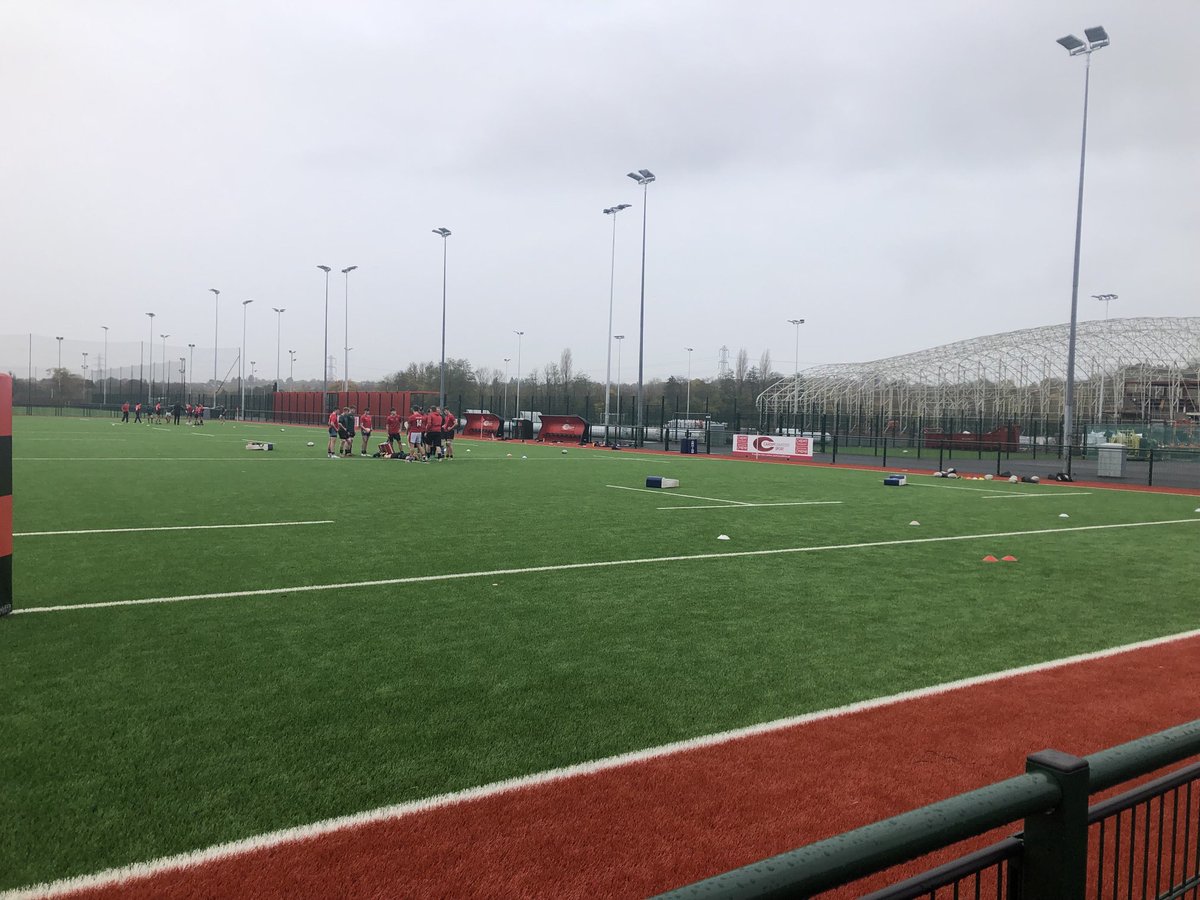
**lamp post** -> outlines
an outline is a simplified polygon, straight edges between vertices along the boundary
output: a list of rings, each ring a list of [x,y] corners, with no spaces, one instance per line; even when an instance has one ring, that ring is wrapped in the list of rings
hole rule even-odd
[[[507,416],[507,395],[509,376],[509,364],[511,360],[511,357],[505,357],[504,362],[506,364],[501,417],[503,421]]]
[[[690,402],[691,380],[691,373],[692,355],[694,348],[690,347],[685,348],[688,353],[687,384],[686,395],[685,418],[690,421]],[[690,424],[686,427],[690,428]]]
[[[58,343],[58,361],[57,368],[60,369],[62,368],[62,342],[65,338],[62,336],[56,336],[56,340]]]
[[[102,405],[106,405],[107,401],[107,371],[109,364],[107,348],[109,326],[100,326],[104,332],[104,354],[101,367],[103,383],[102,392]]]
[[[643,220],[640,297],[638,383],[636,421],[639,427],[644,426],[644,338],[646,237],[648,185],[656,180],[656,176],[647,169],[641,169],[626,175],[643,187]]]
[[[149,380],[147,386],[147,401],[149,404],[153,390],[153,363],[152,354],[155,312],[146,313],[150,320],[150,332],[148,346],[148,350],[150,358],[149,363]]]
[[[164,382],[166,382],[168,378],[167,363],[165,353],[165,340],[171,336],[168,334],[160,334],[160,338],[162,339],[162,363],[164,370]]]
[[[615,243],[617,214],[624,209],[630,208],[630,204],[622,203],[603,210],[604,214],[611,216],[613,225],[612,234],[612,248],[610,268],[610,295],[608,325],[606,333],[606,387],[604,412],[605,444],[609,444],[610,398],[612,388],[611,375],[613,307],[615,282]]]
[[[325,300],[324,323],[324,350],[322,358],[323,376],[322,408],[323,415],[328,403],[328,321],[329,289],[329,277],[331,270],[330,266],[319,265],[316,267],[325,273]]]
[[[150,395],[154,393],[154,313],[149,312],[145,315],[150,317],[150,342],[149,346],[150,358],[150,380],[146,384],[146,403],[150,403]]]
[[[281,319],[282,315],[286,310],[286,308],[278,308],[272,307],[273,311],[277,313],[277,361],[276,384],[277,390],[281,375],[280,360],[281,334]]]
[[[219,311],[219,299],[220,291],[217,289],[209,289],[214,295],[214,352],[213,397],[212,405],[215,410],[217,403],[217,394],[219,382],[218,359],[218,333]]]
[[[289,380],[289,385],[294,382],[294,364],[296,356],[296,350],[292,349],[288,350],[290,357]]]
[[[515,410],[514,419],[519,418],[520,410],[521,366],[521,354],[522,338],[525,331],[514,331],[518,338],[517,372]]]
[[[1105,320],[1107,320],[1109,316],[1109,303],[1113,300],[1118,299],[1118,295],[1114,294],[1099,294],[1095,295],[1092,295],[1092,298],[1105,304]]]
[[[444,227],[439,227],[431,231],[443,238],[443,273],[441,351],[440,378],[440,406],[444,411],[446,394],[445,373],[445,343],[446,329],[447,261],[448,238],[452,232]]]
[[[245,375],[244,371],[245,361],[246,327],[248,305],[253,302],[252,298],[242,301],[243,309],[243,329],[242,344],[239,356],[239,368],[240,396],[239,419],[244,421],[245,417]]]
[[[795,346],[794,369],[793,400],[793,421],[792,426],[794,432],[797,426],[799,386],[798,375],[799,352],[798,350],[800,325],[805,324],[805,319],[788,319],[788,323],[795,326]]]
[[[1068,52],[1070,56],[1084,55],[1086,60],[1082,131],[1073,268],[1064,411],[1064,432],[1060,455],[1065,455],[1069,463],[1073,429],[1077,309],[1079,274],[1087,125],[1088,101],[1090,82],[1090,57],[1093,52],[1110,44],[1109,36],[1102,26],[1085,29],[1086,42],[1074,35],[1068,35],[1057,40]]]
[[[621,351],[625,335],[621,334],[612,336],[617,342],[617,387],[616,391],[617,409],[618,431],[618,440],[620,435],[620,412],[621,406],[620,402],[621,382]]]
[[[88,377],[88,352],[84,351],[82,354],[83,359],[82,366],[82,370],[84,373],[85,384]]]
[[[344,381],[343,390],[348,392],[349,388],[348,381],[348,355],[350,348],[348,342],[348,293],[349,273],[358,268],[357,266],[350,266],[340,270],[345,277],[345,307],[344,312],[345,318],[344,329],[344,370],[343,375]]]
[[[189,353],[189,358],[188,367],[185,376],[185,387],[184,385],[185,402],[188,394],[188,387],[194,375],[194,355],[195,343],[188,343]]]

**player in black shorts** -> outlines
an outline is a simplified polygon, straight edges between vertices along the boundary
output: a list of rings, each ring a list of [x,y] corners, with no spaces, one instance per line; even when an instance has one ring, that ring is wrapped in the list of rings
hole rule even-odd
[[[351,407],[346,406],[338,420],[338,436],[341,441],[340,455],[346,457],[352,456],[354,435],[354,415]]]

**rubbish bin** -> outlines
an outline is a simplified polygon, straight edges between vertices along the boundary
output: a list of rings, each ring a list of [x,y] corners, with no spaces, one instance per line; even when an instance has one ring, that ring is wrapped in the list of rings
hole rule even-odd
[[[691,438],[689,437],[680,439],[680,454],[698,454],[699,450],[698,449],[699,442],[697,438]]]
[[[1123,444],[1115,443],[1104,443],[1097,446],[1097,456],[1098,462],[1097,477],[1120,478],[1125,477],[1125,468],[1127,448]]]

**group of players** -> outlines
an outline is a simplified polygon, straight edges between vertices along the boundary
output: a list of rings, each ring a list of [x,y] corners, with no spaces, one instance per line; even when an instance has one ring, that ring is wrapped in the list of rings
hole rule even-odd
[[[353,456],[356,433],[361,437],[360,455],[416,461],[453,459],[453,441],[458,421],[451,411],[434,406],[426,412],[415,406],[408,417],[402,417],[393,408],[385,419],[387,439],[374,454],[369,453],[369,444],[373,429],[373,418],[369,407],[359,415],[351,405],[339,410],[335,407],[329,415],[328,424],[329,439],[327,452],[330,459]]]
[[[134,424],[141,423],[144,415],[148,423],[159,424],[169,423],[173,418],[174,425],[180,424],[181,418],[185,413],[189,424],[200,425],[204,424],[205,407],[199,403],[194,406],[190,403],[182,404],[178,402],[169,407],[164,407],[161,401],[155,403],[154,407],[145,409],[140,401],[132,407],[135,415]],[[121,421],[128,424],[131,405],[126,400],[121,407],[122,416]]]

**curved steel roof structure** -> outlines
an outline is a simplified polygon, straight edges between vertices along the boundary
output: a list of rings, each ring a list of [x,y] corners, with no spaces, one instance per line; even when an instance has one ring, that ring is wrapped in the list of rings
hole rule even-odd
[[[1032,415],[1057,418],[1062,412],[1069,325],[1061,324],[979,337],[886,359],[812,367],[771,385],[757,399],[762,416],[839,410],[848,413],[882,412],[892,418],[910,416],[977,415],[1014,418]],[[1077,417],[1081,421],[1136,417],[1146,420],[1176,418],[1200,409],[1200,317],[1110,319],[1077,323],[1075,376]]]

